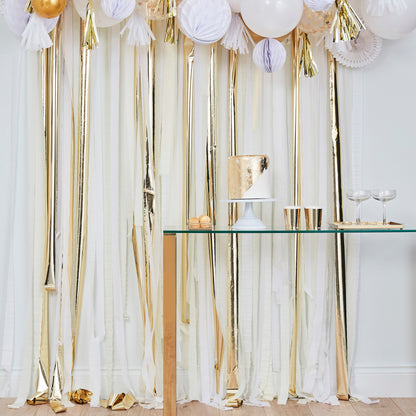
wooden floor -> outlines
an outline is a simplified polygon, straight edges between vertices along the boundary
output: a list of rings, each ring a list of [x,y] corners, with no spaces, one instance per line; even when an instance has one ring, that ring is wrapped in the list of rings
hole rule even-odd
[[[416,398],[402,398],[398,399],[390,398],[382,398],[378,404],[368,405],[358,402],[341,402],[341,406],[333,406],[316,403],[311,403],[304,405],[297,404],[297,401],[289,401],[287,405],[278,405],[275,400],[270,407],[263,408],[248,406],[244,406],[238,409],[234,409],[230,411],[221,411],[212,407],[193,402],[178,406],[178,416],[266,416],[325,416],[329,415],[346,416],[416,416]],[[120,411],[114,412],[110,410],[101,408],[91,408],[87,405],[76,405],[75,407],[67,409],[66,415],[87,416],[103,415],[126,416],[163,416],[163,410],[147,410],[137,406],[127,411]],[[6,406],[14,401],[12,399],[0,399],[0,416],[50,416],[55,415],[48,405],[32,406],[25,405],[22,409],[10,409]]]

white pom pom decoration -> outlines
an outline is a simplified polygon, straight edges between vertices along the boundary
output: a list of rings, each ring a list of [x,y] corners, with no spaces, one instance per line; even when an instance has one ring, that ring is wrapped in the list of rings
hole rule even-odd
[[[40,51],[49,47],[52,46],[52,41],[44,24],[43,19],[34,12],[30,16],[29,21],[22,35],[22,40],[21,44],[28,50],[35,51]]]
[[[120,35],[123,35],[128,29],[127,39],[127,43],[132,46],[144,46],[149,45],[152,39],[155,40],[155,37],[150,28],[145,18],[145,12],[138,6],[133,13],[122,30]]]
[[[282,68],[286,60],[286,51],[284,47],[280,42],[275,39],[271,38],[266,38],[259,42],[255,47],[253,51],[253,60],[256,66],[267,73],[271,73],[276,71]]]
[[[371,16],[382,16],[387,13],[391,14],[395,14],[399,15],[404,13],[407,9],[407,5],[405,0],[367,0],[367,5],[366,12]]]
[[[21,36],[23,33],[29,21],[31,15],[25,11],[27,0],[6,0],[5,5],[4,11],[5,19],[9,27],[16,35]],[[48,19],[42,18],[38,16],[44,24],[46,32],[49,33],[55,26],[57,22],[59,17]]]
[[[136,4],[136,0],[101,0],[101,7],[104,13],[109,17],[113,19],[120,20],[126,19],[128,17],[132,14],[135,8]]]
[[[382,39],[367,29],[360,32],[359,36],[357,38],[350,41],[334,43],[331,36],[327,36],[325,40],[325,46],[333,55],[339,63],[350,68],[361,68],[373,62],[379,56],[382,46]]]
[[[238,13],[234,13],[232,17],[231,23],[226,33],[221,42],[224,47],[229,50],[231,49],[238,52],[242,54],[248,53],[248,44],[249,40],[254,46],[254,43],[248,30]]]
[[[196,43],[205,44],[214,43],[223,37],[229,27],[231,20],[231,9],[227,0],[183,0],[177,8],[177,17],[180,28],[185,35]]]
[[[334,4],[335,0],[304,0],[305,5],[310,9],[313,11],[318,12],[324,11],[326,10]]]
[[[110,27],[119,23],[124,19],[114,19],[106,15],[103,10],[101,6],[101,1],[96,0],[93,2],[95,18],[95,22],[97,27]],[[86,17],[87,6],[88,0],[73,0],[73,3],[78,13],[84,21]]]

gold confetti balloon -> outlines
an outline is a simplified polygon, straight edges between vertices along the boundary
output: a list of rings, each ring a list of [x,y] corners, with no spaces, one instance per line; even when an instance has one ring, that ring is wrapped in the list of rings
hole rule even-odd
[[[309,7],[304,6],[303,14],[298,26],[301,31],[310,34],[319,34],[324,35],[330,32],[331,27],[334,17],[334,7],[332,7],[327,10],[320,12],[315,12],[308,8]]]
[[[64,9],[66,4],[66,0],[32,0],[32,6],[35,12],[40,16],[46,18],[53,18],[58,16],[62,13]]]

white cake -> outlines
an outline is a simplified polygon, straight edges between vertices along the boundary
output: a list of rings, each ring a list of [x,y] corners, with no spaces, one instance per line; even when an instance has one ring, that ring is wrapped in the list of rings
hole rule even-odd
[[[228,177],[229,199],[266,199],[271,198],[271,175],[268,156],[264,155],[242,155],[240,156],[233,156],[228,158]]]

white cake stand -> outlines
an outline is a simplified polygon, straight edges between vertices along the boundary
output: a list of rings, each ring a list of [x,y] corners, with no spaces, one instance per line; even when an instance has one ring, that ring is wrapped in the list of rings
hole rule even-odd
[[[244,215],[238,219],[238,221],[232,226],[232,230],[252,230],[265,229],[267,228],[263,222],[255,215],[253,208],[253,202],[273,202],[277,199],[267,198],[254,198],[252,199],[232,199],[226,200],[223,202],[234,203],[240,203],[244,202],[245,206]]]

